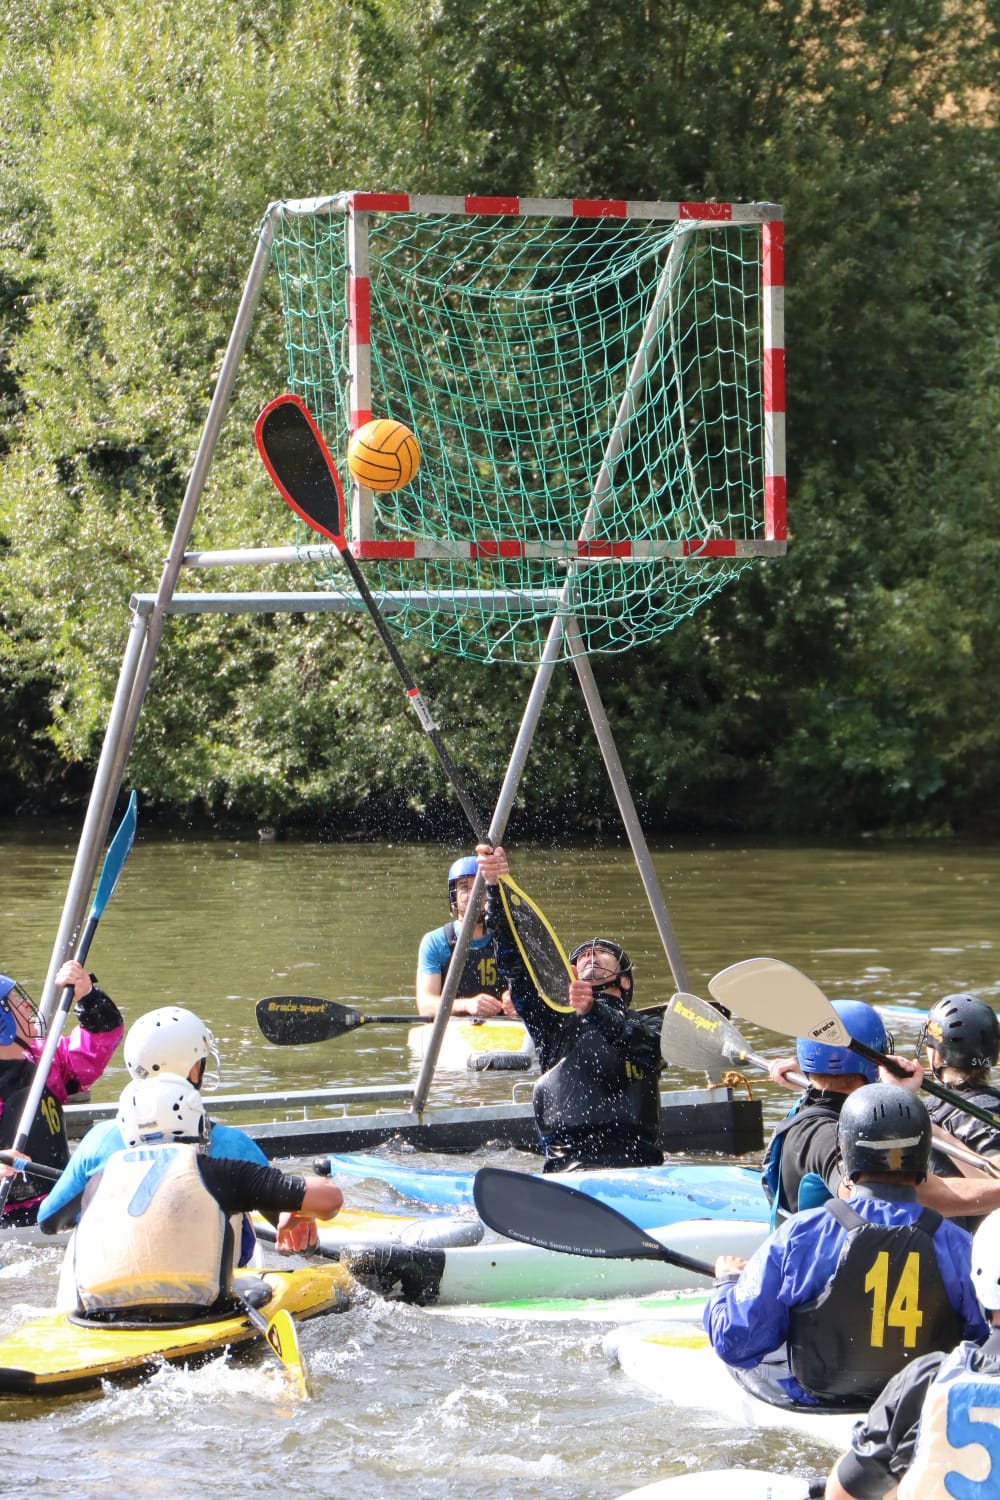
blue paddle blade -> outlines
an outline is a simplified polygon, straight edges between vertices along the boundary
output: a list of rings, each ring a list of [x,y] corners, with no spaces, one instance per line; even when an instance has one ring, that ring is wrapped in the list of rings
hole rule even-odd
[[[137,794],[134,790],[130,795],[126,811],[107,851],[90,913],[90,920],[98,920],[116,888],[135,837],[137,822]]]

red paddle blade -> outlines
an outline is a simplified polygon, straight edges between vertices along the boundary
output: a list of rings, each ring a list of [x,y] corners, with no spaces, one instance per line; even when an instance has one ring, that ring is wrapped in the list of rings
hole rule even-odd
[[[312,528],[328,538],[341,550],[345,548],[343,494],[339,478],[320,431],[304,402],[295,394],[285,393],[269,403],[261,412],[255,424],[255,440],[262,460],[273,482],[291,509]]]

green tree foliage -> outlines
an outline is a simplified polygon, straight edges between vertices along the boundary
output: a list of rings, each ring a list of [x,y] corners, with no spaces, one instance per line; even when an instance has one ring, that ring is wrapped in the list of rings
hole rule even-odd
[[[656,648],[595,664],[630,779],[650,826],[822,828],[963,826],[1000,805],[996,739],[998,218],[996,133],[997,11],[931,0],[645,0],[480,1],[256,0],[238,6],[181,0],[156,8],[134,0],[10,0],[0,26],[5,131],[0,146],[0,597],[6,810],[85,796],[124,648],[130,594],[156,588],[267,203],[354,187],[547,195],[775,199],[786,210],[791,551],[755,570]],[[456,827],[447,786],[364,617],[210,617],[167,625],[127,774],[166,815],[283,819],[334,828]],[[293,532],[251,448],[252,419],[285,378],[275,282],[267,283],[198,516],[198,549],[282,542]],[[488,810],[500,782],[530,675],[426,657],[405,647],[452,750]],[[557,673],[522,790],[524,821],[585,829],[607,825],[609,793],[573,675]],[[202,587],[302,587],[302,575],[272,568],[198,577]]]

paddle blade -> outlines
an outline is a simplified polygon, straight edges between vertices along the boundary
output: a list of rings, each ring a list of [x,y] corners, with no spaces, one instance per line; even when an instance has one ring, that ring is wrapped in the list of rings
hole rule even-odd
[[[255,425],[255,438],[259,453],[271,478],[287,503],[310,527],[330,539],[340,551],[345,549],[343,494],[339,478],[319,429],[303,401],[295,395],[283,394],[267,405],[261,412]]]
[[[125,813],[107,851],[90,912],[91,921],[99,919],[118,884],[123,868],[134,842],[137,824],[137,795],[134,790],[130,795]]]
[[[265,1338],[299,1388],[302,1394],[307,1397],[311,1395],[310,1381],[303,1358],[294,1321],[286,1309],[280,1309],[267,1324]]]
[[[475,1174],[473,1197],[479,1217],[491,1228],[507,1237],[557,1252],[591,1258],[659,1260],[713,1278],[714,1266],[664,1247],[629,1219],[601,1201],[560,1182],[499,1168],[483,1167]]]
[[[768,1029],[799,1038],[808,1038],[828,1045],[847,1046],[850,1040],[849,1035],[826,996],[810,979],[792,966],[773,958],[752,958],[724,969],[709,981],[709,990],[714,998],[738,1014]]]
[[[276,996],[259,1000],[255,1007],[256,1022],[265,1039],[278,1046],[307,1044],[334,1039],[358,1027],[364,1019],[359,1013],[335,1002],[306,996]]]
[[[551,1009],[563,1013],[572,1013],[573,1009],[566,1001],[567,985],[573,977],[573,970],[557,936],[540,908],[505,874],[500,877],[499,888],[500,898],[516,943],[534,986],[543,1000]]]
[[[695,1071],[704,1071],[717,1078],[726,1068],[759,1063],[749,1051],[743,1039],[716,1007],[692,994],[681,992],[673,996],[666,1010],[661,1031],[661,1051],[665,1060],[677,1066]]]

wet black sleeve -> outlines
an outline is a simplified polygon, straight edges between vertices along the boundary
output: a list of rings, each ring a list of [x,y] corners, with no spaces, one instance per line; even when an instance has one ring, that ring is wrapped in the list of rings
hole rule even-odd
[[[78,1022],[83,1029],[96,1034],[115,1030],[123,1024],[123,1017],[115,1003],[98,984],[95,975],[91,974],[92,987],[88,994],[75,1003],[74,1009]]]
[[[890,1380],[865,1417],[854,1426],[850,1448],[837,1465],[837,1477],[845,1490],[856,1500],[878,1500],[894,1487],[911,1464],[920,1416],[926,1393],[946,1355],[942,1353],[933,1353],[915,1360]]]
[[[664,1065],[660,1043],[662,1016],[646,1017],[627,1011],[623,1013],[615,1006],[597,999],[585,1019],[596,1028],[607,1041],[620,1049],[623,1056],[646,1072],[658,1073]]]
[[[304,1177],[299,1174],[289,1174],[275,1168],[247,1161],[199,1156],[198,1161],[203,1180],[227,1216],[255,1210],[274,1215],[287,1211],[295,1212],[301,1207],[306,1186]]]

